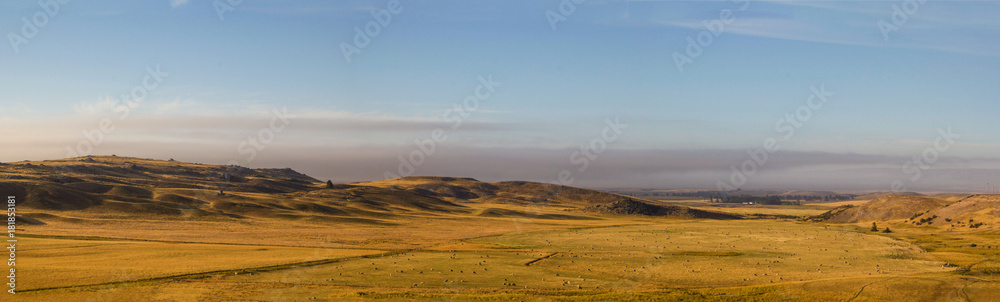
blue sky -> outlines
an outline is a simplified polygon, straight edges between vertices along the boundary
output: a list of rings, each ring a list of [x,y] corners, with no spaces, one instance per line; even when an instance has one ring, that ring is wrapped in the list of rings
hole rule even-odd
[[[418,175],[470,176],[490,181],[515,179],[556,182],[560,170],[574,170],[574,185],[596,187],[712,188],[730,178],[730,167],[748,160],[745,150],[759,147],[766,138],[782,136],[774,124],[806,103],[813,87],[823,87],[834,94],[742,187],[865,190],[888,190],[890,181],[904,179],[909,189],[935,191],[973,190],[994,173],[1000,183],[1000,162],[993,152],[1000,144],[994,89],[1000,67],[1000,1],[926,1],[897,25],[893,23],[894,7],[903,7],[906,1],[751,1],[744,11],[742,1],[585,1],[552,28],[546,12],[558,13],[562,1],[401,1],[402,10],[348,62],[341,50],[341,43],[353,43],[356,27],[363,29],[391,1],[244,1],[219,17],[213,1],[68,1],[25,43],[0,45],[0,134],[6,139],[0,161],[64,158],[102,118],[111,118],[117,126],[88,152],[218,163],[234,162],[253,167],[289,166],[319,178],[350,181],[382,178],[387,171],[398,173],[398,155],[409,155],[434,129],[445,127],[449,136],[413,172]],[[571,160],[573,151],[599,137],[607,119],[617,117],[629,127],[583,170]],[[35,1],[0,2],[0,33],[23,36],[24,20],[45,12]],[[455,130],[443,115],[474,92],[482,75],[502,84]],[[148,66],[170,74],[126,119],[118,119],[119,96],[142,84]],[[703,22],[717,22],[722,11],[731,10],[733,20],[680,72],[673,54],[684,54],[690,40],[707,31]],[[940,127],[962,136],[914,181],[904,164],[934,145]],[[250,160],[239,145],[268,126],[273,110],[286,108],[295,118]],[[879,21],[899,27],[883,36]]]

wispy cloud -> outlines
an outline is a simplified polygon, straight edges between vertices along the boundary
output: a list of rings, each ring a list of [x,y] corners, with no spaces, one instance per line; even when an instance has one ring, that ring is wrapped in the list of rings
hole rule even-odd
[[[188,3],[189,0],[170,0],[170,3],[173,8],[175,8],[185,4]]]
[[[345,13],[364,12],[379,9],[377,6],[332,6],[310,7],[294,7],[272,6],[265,7],[248,7],[243,9],[248,11],[252,11],[260,13],[291,16],[296,15],[323,15],[333,13]]]
[[[827,28],[802,20],[783,18],[742,18],[726,29],[726,33],[759,37],[800,41],[851,45],[874,46],[881,45],[874,35],[868,39],[859,39],[857,35],[853,35],[844,31],[831,28]],[[668,25],[701,30],[706,29],[701,21],[668,21],[659,23]]]
[[[175,112],[186,107],[190,107],[196,105],[195,101],[191,99],[186,99],[182,100],[178,99],[171,102],[157,104],[155,109],[154,114],[159,115],[168,113]]]
[[[896,2],[886,1],[763,1],[757,3],[779,11],[791,11],[785,14],[769,14],[758,5],[749,11],[736,14],[734,23],[726,27],[725,32],[739,35],[796,41],[874,47],[900,48],[937,51],[979,56],[1000,57],[1000,49],[984,47],[985,43],[969,37],[992,37],[1000,33],[997,29],[998,21],[992,16],[980,16],[970,13],[970,8],[963,3],[939,3],[922,7],[915,13],[908,16],[909,20],[892,41],[885,41],[878,26],[880,19],[890,22]],[[701,19],[685,18],[686,19],[654,20],[653,23],[699,30],[705,29]],[[990,4],[973,4],[978,5],[994,5]]]
[[[74,105],[74,112],[81,115],[88,115],[103,114],[111,112],[115,107],[117,103],[113,98],[109,97],[103,97],[91,102],[83,101]]]

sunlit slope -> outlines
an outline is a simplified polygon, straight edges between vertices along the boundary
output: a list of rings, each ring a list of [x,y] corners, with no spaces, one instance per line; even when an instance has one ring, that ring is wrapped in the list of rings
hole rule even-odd
[[[818,216],[823,220],[834,222],[861,222],[880,221],[901,220],[910,218],[917,214],[938,208],[950,203],[945,200],[931,197],[909,196],[885,196],[870,201],[858,206],[842,206]]]
[[[910,196],[889,196],[876,199],[858,206],[842,206],[812,218],[814,220],[851,223],[885,221],[908,223],[915,226],[933,226],[959,230],[983,230],[996,229],[1000,223],[1000,195],[977,194],[960,197],[953,195],[942,195],[943,198]]]
[[[926,225],[933,225],[942,226],[955,229],[977,229],[984,230],[989,229],[996,230],[1000,224],[1000,195],[990,194],[979,194],[970,196],[957,201],[946,206],[934,209],[916,217],[909,222],[915,224],[919,223],[923,218]]]
[[[206,220],[261,218],[390,224],[387,220],[410,217],[438,217],[450,215],[464,215],[484,217],[533,217],[532,211],[503,209],[502,205],[541,207],[561,211],[585,210],[597,214],[627,214],[692,218],[739,218],[735,215],[721,214],[598,191],[558,185],[519,181],[488,183],[469,178],[441,177],[407,177],[373,182],[329,185],[291,169],[259,169],[113,156],[90,156],[70,159],[0,164],[0,192],[19,197],[26,219],[66,221],[77,218],[121,219],[126,218]],[[558,218],[574,218],[580,213],[548,213],[537,217]],[[645,209],[641,211],[632,211],[633,207],[621,208],[622,202]]]
[[[598,191],[551,184],[520,181],[509,181],[493,183],[481,182],[471,178],[439,177],[404,177],[380,181],[361,183],[359,185],[371,186],[404,190],[418,194],[459,202],[502,203],[513,204],[556,205],[572,207],[597,205],[612,202],[622,198],[621,195]]]
[[[318,180],[290,169],[251,169],[242,167],[212,165],[112,156],[94,156],[72,159],[2,164],[0,168],[0,189],[4,194],[18,196],[22,210],[35,212],[35,218],[42,220],[64,216],[96,218],[119,218],[126,217],[204,219],[260,217],[295,219],[320,219],[388,217],[397,214],[418,213],[469,213],[468,209],[448,201],[404,191],[365,186],[338,185],[330,189]]]
[[[425,196],[429,196],[460,203],[510,204],[514,205],[558,207],[583,212],[607,214],[678,217],[687,218],[735,219],[742,216],[711,211],[693,209],[683,206],[673,205],[659,201],[649,200],[598,191],[551,184],[521,181],[508,181],[492,183],[481,182],[471,178],[435,177],[404,177],[395,179],[373,182],[359,183],[361,185],[402,190]],[[527,214],[508,211],[488,210],[479,214],[483,216],[496,216],[507,213],[513,216],[523,216]]]

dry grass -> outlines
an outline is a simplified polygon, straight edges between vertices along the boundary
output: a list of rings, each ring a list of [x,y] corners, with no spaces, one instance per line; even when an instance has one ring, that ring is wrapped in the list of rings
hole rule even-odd
[[[519,300],[636,300],[687,299],[727,301],[732,300],[846,300],[858,294],[859,300],[893,300],[893,294],[902,291],[916,294],[927,301],[946,300],[964,287],[970,297],[989,297],[995,283],[966,281],[955,274],[960,268],[944,267],[934,253],[923,253],[919,247],[886,236],[869,234],[851,225],[831,225],[763,220],[741,221],[717,221],[617,218],[601,220],[565,220],[573,223],[555,226],[542,224],[547,220],[519,219],[498,235],[482,235],[437,245],[368,258],[355,258],[333,263],[260,272],[253,275],[209,274],[197,279],[160,280],[22,293],[27,297],[44,301],[65,297],[102,297],[112,300],[127,300],[137,297],[154,297],[161,300],[306,300],[312,298],[331,300],[378,299],[407,301],[448,299],[498,301]],[[183,273],[166,264],[190,257],[202,258],[201,270],[263,265],[258,257],[269,255],[279,257],[283,263],[377,252],[306,247],[299,248],[54,239],[29,239],[55,255],[54,259],[24,252],[44,263],[26,264],[35,267],[77,267],[58,276],[71,284],[101,283],[118,277],[117,272],[128,271],[131,279],[154,271],[163,274]],[[90,265],[79,264],[89,255],[70,256],[72,248],[95,249],[105,259]],[[420,233],[439,233],[455,226],[421,224]],[[105,272],[93,275],[86,270],[103,268]],[[138,257],[155,265],[139,265]],[[209,267],[220,260],[227,267]],[[338,233],[333,227],[322,232]]]
[[[152,242],[56,239],[27,237],[19,240],[18,267],[23,268],[20,276],[18,289],[22,290],[127,281],[211,271],[248,268],[374,254],[381,251],[367,250],[303,248],[289,247],[224,245],[212,244],[179,244]]]
[[[703,301],[912,301],[997,300],[1000,289],[1000,236],[990,228],[977,229],[906,225],[901,218],[878,226],[893,228],[894,233],[868,233],[869,223],[847,224],[806,223],[792,219],[708,220],[599,214],[577,211],[583,207],[621,198],[617,195],[565,187],[553,195],[546,185],[520,182],[482,183],[470,179],[414,178],[319,189],[322,185],[290,170],[253,170],[244,175],[239,190],[219,197],[205,180],[225,171],[216,166],[101,156],[95,163],[78,159],[5,165],[0,174],[26,177],[6,184],[29,194],[71,196],[83,193],[102,197],[102,205],[83,199],[61,198],[54,205],[87,207],[62,209],[26,204],[20,213],[41,220],[45,225],[20,224],[19,276],[19,299],[35,301],[284,301],[321,300],[618,301],[698,300]],[[835,205],[719,207],[695,201],[674,200],[675,204],[745,215],[815,216]],[[46,171],[71,165],[69,176],[83,179],[65,187],[44,179]],[[945,209],[978,215],[996,215],[986,202]],[[935,204],[941,200],[906,196],[906,200]],[[897,204],[882,211],[909,210]]]
[[[832,208],[831,203],[807,205],[751,205],[711,203],[698,200],[669,200],[668,203],[704,210],[721,212],[744,215],[777,215],[802,216],[810,216],[822,214]]]
[[[858,206],[866,203],[872,200],[868,199],[861,200],[853,200],[843,201],[824,203],[807,203],[803,205],[810,206],[819,206],[833,208],[847,205]]]

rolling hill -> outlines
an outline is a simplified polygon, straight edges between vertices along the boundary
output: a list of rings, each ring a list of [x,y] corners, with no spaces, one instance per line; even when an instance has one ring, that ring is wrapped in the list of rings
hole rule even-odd
[[[871,192],[873,193],[868,193],[856,196],[853,200],[872,200],[888,196],[926,196],[916,192]]]
[[[931,210],[913,219],[911,223],[917,224],[924,219],[925,223],[929,225],[942,225],[947,227],[960,229],[967,228],[977,229],[982,228],[988,228],[995,229],[1000,223],[1000,195],[992,194],[979,194],[972,195],[942,207]]]
[[[616,201],[609,203],[592,206],[581,209],[581,211],[627,215],[662,216],[669,216],[693,218],[720,219],[738,219],[742,217],[735,214],[715,212],[689,208],[681,206],[655,203],[645,201],[641,201],[631,198],[623,198]]]
[[[417,194],[439,198],[455,202],[470,202],[508,204],[527,204],[572,207],[589,206],[611,202],[621,199],[620,195],[598,191],[558,185],[520,181],[508,181],[492,183],[481,182],[471,178],[433,177],[404,177],[390,180],[360,183],[358,185],[404,190]]]
[[[853,223],[864,222],[903,222],[918,226],[935,226],[956,229],[995,229],[1000,223],[1000,195],[989,195],[985,194],[967,195],[963,198],[953,193],[936,197],[908,196],[887,196],[875,199],[859,206],[841,206],[820,215],[811,218],[811,220],[821,221]]]
[[[913,217],[914,215],[942,207],[950,203],[941,199],[928,197],[912,196],[885,196],[870,201],[864,204],[857,206],[844,206],[833,209],[817,217],[817,220],[823,220],[831,222],[847,222],[851,223],[858,222],[901,220]]]
[[[379,181],[326,186],[323,182],[290,169],[260,169],[112,156],[89,156],[69,159],[0,164],[0,193],[20,196],[22,208],[38,219],[70,219],[66,216],[94,218],[195,219],[237,219],[253,217],[357,222],[383,224],[389,219],[402,216],[439,217],[451,215],[469,215],[483,217],[530,217],[546,219],[579,218],[571,214],[540,214],[522,210],[510,210],[511,206],[526,206],[556,210],[574,210],[589,209],[583,212],[702,218],[732,219],[738,216],[691,209],[648,200],[627,199],[630,206],[622,211],[623,196],[604,192],[550,184],[519,181],[488,183],[469,178],[445,177],[408,177]]]

